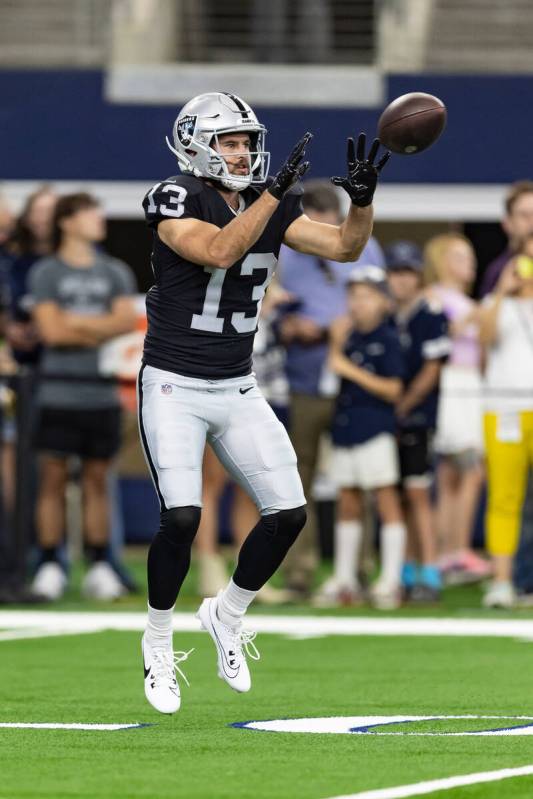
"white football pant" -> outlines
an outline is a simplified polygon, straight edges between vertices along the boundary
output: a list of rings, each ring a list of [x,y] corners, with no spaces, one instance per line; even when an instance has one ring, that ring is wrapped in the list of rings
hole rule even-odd
[[[253,375],[236,378],[213,380],[186,377],[150,366],[142,366],[138,382],[138,400],[140,436],[163,510],[175,507],[202,505],[202,463],[206,439],[228,472],[249,494],[263,515],[304,505],[305,499],[296,464],[296,456],[286,431],[264,398]]]

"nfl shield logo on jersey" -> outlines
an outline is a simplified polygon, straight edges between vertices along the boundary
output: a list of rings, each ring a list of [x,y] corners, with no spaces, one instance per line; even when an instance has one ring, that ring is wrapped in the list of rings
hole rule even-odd
[[[176,133],[181,143],[185,146],[189,145],[193,137],[196,125],[197,117],[196,115],[187,115],[177,120]]]
[[[167,395],[172,393],[172,385],[168,384],[162,384],[161,387],[161,393]]]

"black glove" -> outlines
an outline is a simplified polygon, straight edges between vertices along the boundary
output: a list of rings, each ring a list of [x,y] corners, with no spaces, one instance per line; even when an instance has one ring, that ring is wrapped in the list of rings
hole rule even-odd
[[[305,147],[312,138],[314,134],[307,132],[294,148],[286,161],[274,179],[268,190],[277,200],[281,200],[283,196],[305,173],[308,169],[310,165],[309,161],[301,162],[305,155]]]
[[[365,207],[371,204],[380,172],[389,159],[391,154],[388,150],[374,166],[374,162],[380,145],[379,139],[375,139],[372,145],[367,158],[365,160],[365,153],[366,137],[365,133],[361,133],[358,139],[356,156],[354,141],[350,136],[347,141],[347,156],[348,174],[345,178],[332,176],[331,180],[334,185],[342,187],[349,195],[353,204],[360,207]]]

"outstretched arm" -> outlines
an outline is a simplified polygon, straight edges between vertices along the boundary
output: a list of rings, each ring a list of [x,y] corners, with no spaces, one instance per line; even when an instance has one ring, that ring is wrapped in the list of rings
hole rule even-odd
[[[379,175],[389,158],[391,153],[386,152],[378,162],[374,164],[379,148],[379,141],[375,139],[366,158],[365,155],[366,136],[363,132],[358,138],[357,153],[353,139],[348,139],[347,157],[348,173],[346,177],[334,177],[331,182],[341,187],[349,194],[352,204],[346,220],[338,226],[316,222],[303,215],[294,221],[287,229],[284,240],[285,244],[301,252],[342,262],[355,261],[361,254],[372,232],[373,220],[372,202]]]

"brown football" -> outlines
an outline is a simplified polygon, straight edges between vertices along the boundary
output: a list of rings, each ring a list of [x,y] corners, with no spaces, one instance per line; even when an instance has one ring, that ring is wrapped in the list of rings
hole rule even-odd
[[[446,124],[447,113],[445,105],[439,98],[423,92],[413,92],[401,96],[397,98],[387,106],[381,115],[378,124],[378,138],[383,145],[395,153],[408,155],[420,152],[428,148],[439,138]]]

